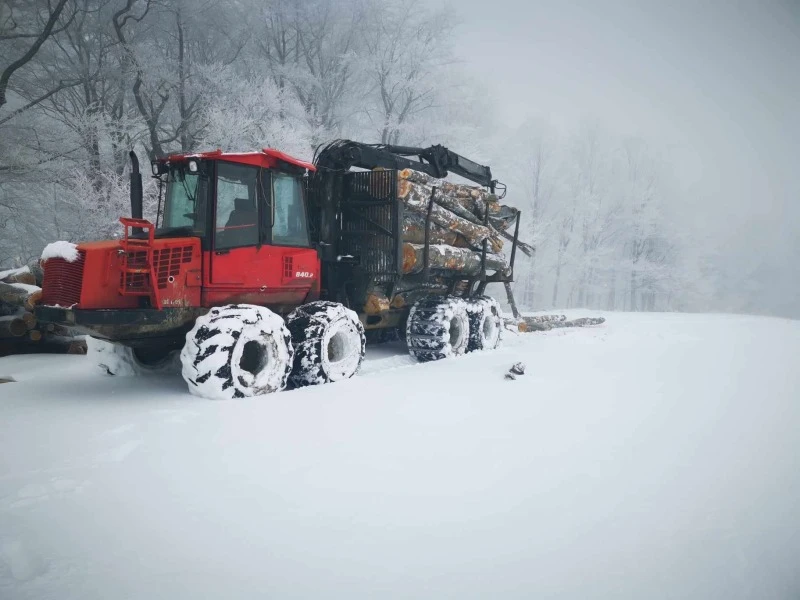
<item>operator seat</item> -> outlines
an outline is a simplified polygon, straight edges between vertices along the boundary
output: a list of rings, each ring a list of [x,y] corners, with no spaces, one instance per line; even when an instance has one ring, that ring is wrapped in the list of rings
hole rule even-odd
[[[255,245],[258,243],[257,211],[253,202],[248,198],[235,198],[234,203],[234,209],[230,214],[221,237],[225,247],[233,247]]]

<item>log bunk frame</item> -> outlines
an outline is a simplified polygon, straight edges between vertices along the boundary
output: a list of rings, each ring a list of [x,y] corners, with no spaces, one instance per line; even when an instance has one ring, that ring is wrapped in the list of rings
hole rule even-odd
[[[402,282],[410,278],[403,271],[403,235],[404,201],[398,197],[398,172],[407,168],[440,179],[452,173],[485,187],[493,194],[500,188],[499,200],[505,196],[505,185],[492,178],[490,167],[481,165],[438,145],[425,148],[376,144],[366,144],[345,140],[337,140],[317,150],[314,162],[318,170],[308,181],[307,194],[310,207],[315,206],[319,210],[309,210],[310,215],[318,214],[320,218],[311,220],[311,235],[318,247],[323,269],[323,285],[336,300],[351,306],[366,296],[366,288],[377,282],[386,285],[388,298],[392,305]],[[456,271],[437,278],[446,280],[449,294],[468,298],[484,294],[488,283],[503,283],[513,312],[518,315],[510,284],[513,280],[521,211],[516,209],[513,237],[504,233],[512,242],[508,268],[496,270],[492,275],[487,274],[488,238],[481,242],[479,273],[470,277]],[[432,278],[430,261],[432,218],[435,205],[445,206],[436,200],[438,187],[434,184],[424,215],[424,238],[421,276],[413,277],[419,286],[401,289],[405,294],[426,289]],[[489,208],[483,214],[483,227],[489,228]],[[366,171],[351,171],[355,167]]]

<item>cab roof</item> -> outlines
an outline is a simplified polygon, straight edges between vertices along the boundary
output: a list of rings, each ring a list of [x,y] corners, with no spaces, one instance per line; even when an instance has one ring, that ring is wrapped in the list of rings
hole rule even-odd
[[[316,171],[316,167],[312,163],[306,162],[274,149],[265,148],[259,151],[245,152],[224,152],[220,149],[211,151],[196,153],[174,154],[160,160],[164,162],[179,162],[194,158],[199,159],[212,159],[251,165],[266,168],[274,168],[284,163],[312,171]]]

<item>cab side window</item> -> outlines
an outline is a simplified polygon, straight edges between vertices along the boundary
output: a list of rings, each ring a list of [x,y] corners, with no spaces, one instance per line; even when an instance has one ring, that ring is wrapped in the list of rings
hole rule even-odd
[[[272,196],[274,207],[274,218],[272,230],[272,241],[273,245],[300,246],[309,247],[309,241],[301,182],[295,177],[283,173],[273,172],[272,187]]]
[[[216,249],[222,249],[257,245],[259,240],[257,201],[257,188],[258,168],[249,166],[220,162],[218,166],[217,183],[217,200],[215,229],[216,237]]]

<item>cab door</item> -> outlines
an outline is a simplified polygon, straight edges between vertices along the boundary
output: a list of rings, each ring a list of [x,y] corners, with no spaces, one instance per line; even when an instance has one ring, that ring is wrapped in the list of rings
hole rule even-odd
[[[210,275],[205,301],[207,306],[236,302],[266,305],[296,305],[314,297],[314,291],[319,289],[319,264],[316,251],[309,247],[304,201],[300,181],[297,177],[253,166],[219,161],[217,166],[214,232],[210,257]]]
[[[269,222],[271,250],[280,261],[280,275],[272,280],[273,289],[280,289],[291,298],[290,302],[300,303],[318,298],[320,287],[320,263],[317,251],[311,247],[308,228],[307,209],[302,178],[293,174],[275,170],[269,172],[271,202],[267,203],[271,211]]]

